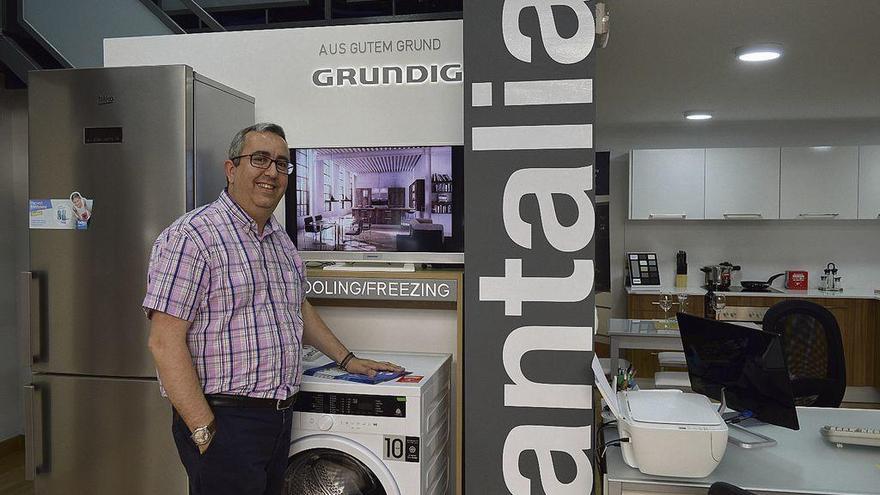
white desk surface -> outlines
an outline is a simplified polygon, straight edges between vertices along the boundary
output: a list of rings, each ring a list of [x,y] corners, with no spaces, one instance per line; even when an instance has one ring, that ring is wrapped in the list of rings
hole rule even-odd
[[[705,493],[705,488],[717,481],[724,481],[753,492],[811,494],[856,495],[880,494],[880,448],[847,445],[840,449],[824,440],[818,430],[824,425],[880,427],[880,410],[816,408],[798,408],[800,431],[795,431],[770,425],[748,428],[778,440],[778,446],[759,449],[744,449],[728,444],[724,457],[715,471],[709,477],[697,479],[677,478],[646,475],[624,463],[619,448],[609,448],[606,455],[608,495],[632,492],[696,493],[693,488]],[[610,427],[607,437],[614,437],[617,431]],[[675,455],[674,447],[670,447],[670,455]]]

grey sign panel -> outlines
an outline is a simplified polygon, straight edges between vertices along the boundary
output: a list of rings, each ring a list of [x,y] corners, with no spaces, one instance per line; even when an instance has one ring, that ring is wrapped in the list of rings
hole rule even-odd
[[[458,284],[456,280],[420,279],[397,279],[330,277],[310,277],[307,281],[306,296],[312,298],[339,299],[354,299],[402,301],[456,301],[458,297]]]
[[[593,127],[595,116],[593,92],[595,23],[593,2],[575,0],[488,0],[464,3],[465,123],[465,184],[467,204],[464,351],[464,493],[580,494],[592,492],[592,350],[595,211],[593,185]]]

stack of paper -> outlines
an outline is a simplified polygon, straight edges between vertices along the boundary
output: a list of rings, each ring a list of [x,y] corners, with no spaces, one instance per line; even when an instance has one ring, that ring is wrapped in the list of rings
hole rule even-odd
[[[594,382],[599,391],[615,418],[620,418],[620,407],[618,401],[616,392],[612,388],[604,374],[599,358],[594,354],[592,365],[592,369],[594,374]]]

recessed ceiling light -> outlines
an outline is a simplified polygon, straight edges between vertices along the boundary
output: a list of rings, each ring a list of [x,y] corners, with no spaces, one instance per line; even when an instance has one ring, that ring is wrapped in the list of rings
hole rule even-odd
[[[780,58],[783,53],[783,48],[781,44],[775,43],[766,43],[740,47],[735,50],[736,57],[741,61],[748,62],[761,62],[774,60]]]
[[[707,120],[713,117],[709,112],[705,111],[684,111],[684,117],[689,120]]]

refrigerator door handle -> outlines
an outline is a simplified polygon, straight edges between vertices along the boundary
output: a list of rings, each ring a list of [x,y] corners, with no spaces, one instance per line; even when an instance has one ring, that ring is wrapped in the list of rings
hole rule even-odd
[[[41,389],[35,385],[25,385],[24,404],[25,428],[25,479],[32,482],[38,473],[43,472],[43,433],[44,433],[42,393]]]
[[[19,285],[20,296],[19,303],[19,317],[20,333],[22,340],[22,364],[27,367],[40,361],[42,351],[40,314],[41,310],[39,302],[41,290],[39,276],[34,272],[20,272]]]

